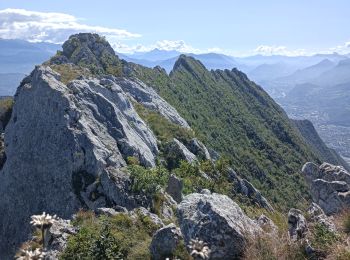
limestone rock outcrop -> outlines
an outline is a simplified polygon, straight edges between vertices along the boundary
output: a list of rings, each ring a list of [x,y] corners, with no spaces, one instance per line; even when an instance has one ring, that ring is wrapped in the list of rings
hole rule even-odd
[[[244,214],[240,207],[227,196],[214,193],[213,194],[207,193],[194,193],[186,196],[178,206],[178,217],[181,230],[186,244],[188,245],[192,239],[197,239],[207,244],[210,249],[210,259],[235,259],[242,254],[247,242],[247,236],[256,234],[261,231],[260,227],[252,220]]]
[[[337,232],[336,227],[333,221],[333,217],[331,216],[326,216],[326,215],[319,205],[318,205],[315,203],[311,203],[311,204],[307,210],[307,212],[313,222],[318,223],[322,225],[332,232]]]
[[[46,233],[44,244],[46,249],[45,260],[53,260],[58,259],[60,253],[66,248],[68,241],[69,236],[76,233],[77,232],[76,228],[71,225],[70,220],[58,219],[57,219]]]
[[[11,258],[19,243],[26,239],[30,230],[29,225],[30,216],[45,211],[68,220],[78,209],[83,207],[95,210],[102,207],[111,207],[118,205],[130,209],[140,206],[149,206],[149,201],[144,197],[130,194],[130,177],[119,168],[126,166],[126,159],[130,156],[136,157],[143,166],[155,166],[155,159],[158,153],[157,141],[152,131],[139,116],[130,101],[131,97],[151,106],[154,100],[154,108],[171,120],[175,121],[184,126],[188,126],[172,107],[154,93],[151,99],[137,99],[139,92],[131,92],[135,89],[149,89],[138,81],[130,79],[105,76],[99,76],[95,78],[80,78],[72,81],[66,85],[60,81],[61,76],[47,66],[38,66],[21,84],[16,93],[12,115],[5,132],[5,141],[6,161],[0,173],[0,211],[6,214],[0,214],[0,258],[5,259]]]
[[[338,212],[346,208],[350,207],[350,174],[341,166],[337,166],[327,163],[322,163],[319,167],[313,163],[309,162],[304,165],[302,169],[302,173],[304,177],[310,188],[310,191],[313,201],[320,206],[327,215],[333,214]]]
[[[231,168],[228,169],[228,174],[229,178],[234,184],[235,191],[244,195],[250,198],[253,202],[266,209],[270,211],[274,211],[273,207],[271,205],[267,200],[260,192],[260,191],[253,186],[249,181],[243,178],[239,177],[237,173]]]
[[[191,163],[195,163],[193,162],[197,161],[197,157],[191,152],[188,149],[185,145],[175,138],[172,141],[168,142],[165,146],[164,152],[166,156],[167,163],[169,168],[176,168],[182,160]]]
[[[168,183],[166,190],[167,193],[178,203],[180,203],[182,199],[183,181],[175,175],[173,174],[171,174],[169,178]]]
[[[205,145],[196,138],[194,138],[190,140],[186,146],[189,150],[191,152],[195,155],[196,155],[198,159],[203,160],[211,160],[211,157],[209,152]]]
[[[148,86],[139,80],[135,79],[133,81],[127,80],[124,78],[117,78],[111,76],[112,81],[116,83],[121,86],[124,91],[137,102],[149,109],[157,112],[166,118],[170,121],[181,126],[185,128],[190,128],[188,124],[178,113],[175,109],[171,106],[161,97],[156,93],[154,89]]]
[[[307,222],[301,211],[293,208],[289,210],[288,215],[288,229],[290,238],[294,240],[298,240],[305,237],[306,233],[308,229]]]

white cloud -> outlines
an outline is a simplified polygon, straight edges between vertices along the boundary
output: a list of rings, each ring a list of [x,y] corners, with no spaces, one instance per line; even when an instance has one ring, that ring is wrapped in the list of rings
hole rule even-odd
[[[295,56],[305,55],[308,53],[304,50],[306,49],[295,49],[293,50],[289,49],[285,46],[273,46],[265,45],[261,45],[252,51],[256,54],[269,55],[276,55]]]
[[[57,43],[62,43],[72,34],[80,32],[93,32],[101,34],[107,37],[111,41],[140,37],[141,35],[129,32],[122,29],[110,28],[98,26],[92,26],[81,23],[77,18],[71,15],[62,13],[29,11],[22,9],[5,9],[0,11],[0,38],[9,39],[22,39],[34,42],[39,42],[43,41]]]
[[[339,45],[335,47],[333,47],[329,49],[329,52],[336,52],[342,54],[348,54],[350,50],[350,42],[345,42],[343,45]]]
[[[118,42],[112,45],[113,47],[117,52],[124,53],[145,52],[150,51],[157,48],[157,49],[161,50],[170,51],[174,50],[183,53],[202,53],[203,51],[204,50],[197,49],[186,43],[182,40],[161,40],[153,44],[147,45],[138,44],[130,46],[120,42]]]

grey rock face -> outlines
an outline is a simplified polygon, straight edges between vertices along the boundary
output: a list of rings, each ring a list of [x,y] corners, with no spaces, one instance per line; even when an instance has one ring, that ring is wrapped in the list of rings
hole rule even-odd
[[[162,204],[161,204],[159,209],[159,213],[162,218],[163,219],[167,221],[173,221],[175,216],[174,210],[177,206],[177,204],[173,197],[168,194],[169,193],[162,191],[161,189],[160,194],[162,197]]]
[[[262,232],[257,224],[243,213],[239,206],[228,197],[224,195],[216,194],[204,194],[194,193],[185,197],[182,202],[178,205],[178,216],[180,227],[186,243],[188,246],[191,239],[198,239],[206,243],[210,249],[210,259],[235,259],[241,255],[246,245],[248,235],[253,235],[257,232]]]
[[[120,85],[123,90],[124,91],[137,102],[143,105],[147,108],[155,111],[159,113],[172,122],[181,126],[185,128],[190,128],[186,120],[181,117],[175,109],[171,106],[161,97],[156,93],[154,89],[146,85],[142,82],[136,79],[132,81],[124,78],[120,78],[110,77],[116,84]]]
[[[99,184],[96,189],[92,190],[94,194],[100,194],[100,197],[92,203],[89,203],[91,209],[97,208],[96,201],[103,199],[103,203],[99,203],[98,207],[113,206],[115,208],[120,207],[124,207],[129,210],[141,206],[147,207],[151,204],[148,198],[142,195],[135,194],[131,194],[131,181],[128,174],[124,172],[120,169],[112,168],[107,168],[100,176],[100,180]],[[83,202],[87,203],[91,200],[86,200]],[[91,198],[91,194],[85,197]]]
[[[47,232],[45,238],[45,246],[47,250],[45,256],[45,260],[56,260],[61,252],[63,252],[67,245],[69,235],[76,234],[77,230],[71,225],[69,220],[60,219],[56,220]]]
[[[334,223],[332,217],[328,217],[321,208],[320,206],[315,203],[312,203],[308,209],[307,211],[310,216],[312,221],[316,222],[323,225],[324,226],[330,231],[332,232],[336,232],[336,228]]]
[[[175,168],[179,163],[182,160],[186,161],[190,163],[194,163],[197,159],[195,155],[189,151],[185,145],[175,138],[172,141],[166,144],[165,151],[166,157],[171,160],[168,160],[168,166],[171,168]]]
[[[136,156],[143,165],[154,166],[158,151],[156,139],[152,132],[137,114],[129,100],[128,96],[116,82],[107,88],[101,83],[102,79],[87,79],[75,80],[67,86],[59,81],[60,76],[47,67],[40,66],[36,68],[17,90],[12,116],[5,132],[6,162],[0,174],[0,211],[7,213],[0,215],[0,258],[5,259],[10,258],[20,242],[26,239],[29,232],[29,216],[45,211],[67,219],[82,206],[94,209],[114,205],[106,205],[110,203],[129,207],[139,205],[140,198],[129,197],[124,191],[128,189],[128,176],[122,175],[118,168],[126,165],[125,160],[127,156]]]
[[[211,160],[211,157],[208,150],[203,143],[198,140],[197,138],[194,138],[190,140],[186,147],[187,147],[189,151],[196,155],[198,159],[205,160]]]
[[[306,233],[308,229],[306,220],[301,211],[297,209],[292,208],[288,213],[288,226],[289,236],[294,240],[298,240],[305,237]]]
[[[183,182],[183,181],[174,175],[173,174],[169,176],[168,184],[166,190],[166,191],[177,203],[181,202],[182,198]]]
[[[119,212],[115,210],[112,208],[107,208],[101,207],[103,208],[97,208],[95,211],[96,214],[100,215],[115,216],[121,213],[122,212]]]
[[[270,233],[276,233],[278,231],[278,227],[276,226],[272,220],[263,214],[259,216],[256,221],[257,223],[265,232]]]
[[[174,253],[182,238],[182,235],[180,229],[175,226],[176,225],[172,223],[158,230],[154,235],[151,242],[150,249],[152,257],[152,259],[157,260],[162,260],[167,258],[173,256]]]
[[[146,208],[142,207],[139,207],[129,212],[129,214],[131,217],[138,218],[139,216],[143,217],[147,217],[155,224],[160,227],[163,227],[164,225],[163,221],[155,214],[154,214],[150,212]]]
[[[313,163],[309,162],[304,165],[302,169],[302,173],[305,179],[309,186],[313,201],[320,206],[327,215],[333,214],[338,212],[345,208],[350,207],[350,174],[341,166],[335,166],[328,163],[324,163],[319,167]]]
[[[273,207],[271,205],[264,196],[263,197],[259,190],[254,187],[250,182],[245,179],[239,177],[238,175],[233,169],[229,168],[228,171],[228,176],[230,180],[230,181],[234,182],[235,191],[244,195],[250,198],[251,199],[260,206],[270,211],[274,211]]]

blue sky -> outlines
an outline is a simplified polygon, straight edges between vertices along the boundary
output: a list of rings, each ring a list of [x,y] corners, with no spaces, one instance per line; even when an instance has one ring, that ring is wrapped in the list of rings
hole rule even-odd
[[[145,51],[157,47],[163,49],[175,49],[183,51],[198,52],[214,51],[237,55],[245,55],[257,53],[295,55],[337,51],[344,53],[350,52],[350,34],[348,29],[350,25],[350,1],[342,0],[296,0],[292,1],[262,0],[250,0],[240,1],[218,0],[214,1],[202,0],[183,0],[171,1],[149,0],[145,1],[127,0],[101,0],[97,1],[67,0],[54,1],[44,0],[0,0],[0,33],[0,38],[20,38],[38,41],[63,41],[69,33],[79,31],[95,31],[106,35],[116,49],[122,52]],[[8,8],[15,9],[24,9],[29,12],[24,14],[11,10],[3,11]],[[48,14],[52,12],[61,13],[53,18]],[[34,15],[30,12],[35,12],[39,19],[30,20]]]

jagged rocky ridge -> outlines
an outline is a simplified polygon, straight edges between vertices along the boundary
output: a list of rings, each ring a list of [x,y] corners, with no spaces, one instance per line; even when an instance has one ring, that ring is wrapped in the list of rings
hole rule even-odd
[[[120,214],[110,207],[127,212],[142,206],[148,208],[152,202],[147,196],[133,193],[129,174],[124,170],[129,156],[135,158],[144,166],[153,168],[160,153],[160,142],[150,128],[136,111],[135,105],[139,104],[158,113],[171,122],[185,129],[190,129],[189,124],[152,88],[134,76],[137,76],[150,84],[160,93],[165,93],[157,85],[144,79],[141,74],[148,72],[137,65],[127,63],[117,58],[109,44],[97,36],[89,34],[80,34],[71,37],[63,46],[63,51],[42,66],[37,67],[21,84],[16,94],[13,112],[5,133],[6,161],[0,173],[0,210],[7,213],[0,216],[0,230],[3,235],[0,239],[0,257],[11,258],[19,243],[27,239],[30,232],[28,220],[31,215],[45,211],[58,214],[62,218],[69,219],[81,207],[93,210],[99,214]],[[231,232],[226,247],[237,246],[237,252],[215,250],[228,238],[224,237],[213,240],[203,235],[202,239],[213,248],[213,253],[223,257],[237,256],[242,253],[246,239],[243,233],[259,229],[230,198],[205,191],[204,194],[191,194],[184,201],[194,205],[194,209],[185,210],[188,218],[203,221],[198,218],[202,211],[208,215],[226,223],[223,227]],[[287,122],[277,105],[266,99],[261,89],[251,86],[247,78],[236,70],[222,72],[217,70],[214,74],[219,87],[224,79],[235,92],[238,86],[251,95],[249,100],[244,101],[244,105],[236,104],[238,108],[246,110],[250,101],[257,99],[260,105],[275,109],[280,116]],[[193,164],[203,159],[210,160],[214,152],[210,154],[204,144],[194,138],[185,143],[175,139],[162,148],[173,157],[183,159]],[[170,77],[179,77],[178,73],[189,73],[204,86],[208,71],[191,59],[180,57]],[[271,206],[261,194],[247,179],[236,176],[238,187],[232,188],[253,199],[262,207],[273,210]],[[308,154],[305,144],[295,144],[299,141],[289,130],[291,126],[277,126],[285,130],[275,141],[288,143],[288,149],[292,149],[294,144],[298,153],[295,160],[305,153],[308,158],[314,158],[312,153]],[[164,192],[165,204],[160,213],[169,221],[174,217],[173,209],[177,203]],[[259,116],[255,115],[254,124],[243,123],[245,131],[249,132],[249,138],[253,139],[261,134],[259,129],[253,129]],[[269,179],[268,174],[258,169],[250,177],[253,181],[255,174],[273,188],[273,179]],[[180,225],[187,245],[194,236],[187,228],[188,224],[181,224],[185,217],[180,219]],[[271,147],[265,147],[265,141],[262,137],[255,146],[272,152]],[[208,234],[227,231],[204,225],[203,229],[207,228]],[[181,192],[172,192],[168,190],[177,202],[182,203]],[[242,221],[244,225],[236,227],[232,221],[232,217]],[[153,70],[161,74],[153,80],[161,79],[164,71],[158,67]],[[226,209],[221,208],[218,197],[225,201]],[[169,185],[181,186],[176,179],[171,182],[169,178]],[[184,216],[184,208],[179,205],[178,214]],[[68,67],[68,72],[60,70],[58,66]],[[278,155],[279,164],[283,164],[282,155]],[[146,208],[141,208],[143,213],[150,216]],[[83,71],[82,75],[73,75],[77,71]],[[192,121],[198,131],[198,122]],[[231,241],[240,241],[239,245]],[[277,158],[269,158],[275,162]]]

